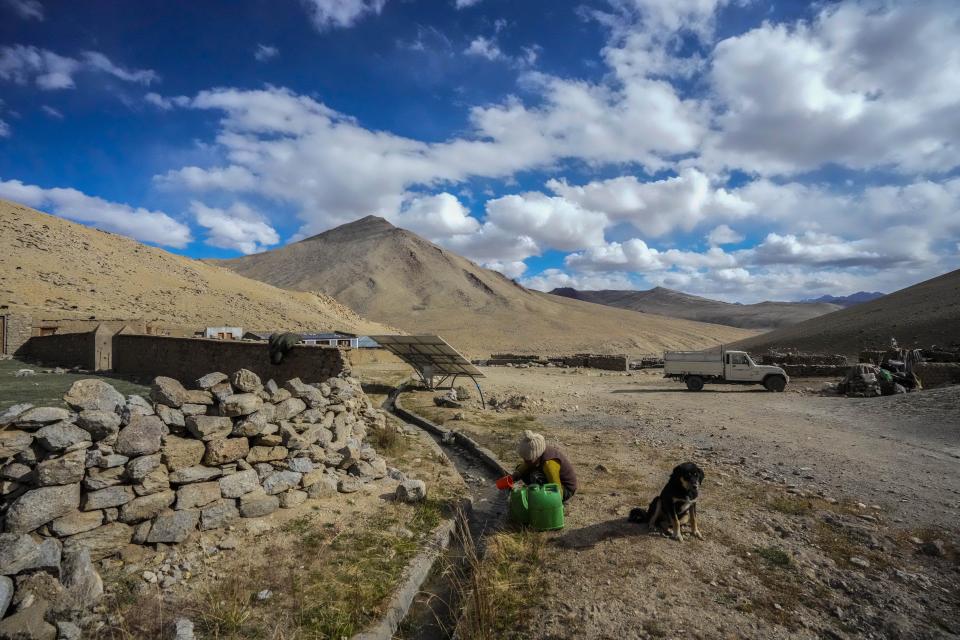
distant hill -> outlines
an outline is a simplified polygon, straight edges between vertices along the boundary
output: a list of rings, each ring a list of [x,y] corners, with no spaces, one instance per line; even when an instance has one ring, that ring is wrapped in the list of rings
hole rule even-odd
[[[527,353],[625,352],[638,354],[673,349],[696,349],[747,337],[751,331],[630,312],[528,290],[497,272],[485,269],[408,231],[395,227],[382,218],[370,216],[281,248],[235,259],[216,261],[242,275],[288,289],[323,292],[349,305],[361,315],[416,333],[437,333],[469,355],[481,356],[504,351]]]
[[[877,299],[886,294],[879,292],[869,292],[862,291],[846,296],[839,296],[824,295],[817,298],[804,300],[805,303],[826,303],[835,304],[845,308],[847,307]]]
[[[94,229],[0,199],[0,303],[10,309],[26,311],[47,318],[145,319],[159,325],[191,332],[212,325],[242,326],[247,329],[338,330],[367,334],[389,331],[384,325],[367,321],[325,294],[284,291],[258,281],[247,279],[229,270],[147,246],[129,238]]]
[[[888,346],[892,337],[903,347],[923,347],[960,343],[960,270],[956,270],[879,298],[736,343],[735,345],[758,353],[771,349],[795,348],[807,352],[824,352],[854,355],[864,348]]]
[[[838,310],[842,306],[826,302],[764,302],[746,305],[724,302],[692,295],[661,287],[643,291],[621,290],[581,291],[570,288],[559,288],[552,290],[550,294],[636,311],[743,328],[768,331],[793,324]]]

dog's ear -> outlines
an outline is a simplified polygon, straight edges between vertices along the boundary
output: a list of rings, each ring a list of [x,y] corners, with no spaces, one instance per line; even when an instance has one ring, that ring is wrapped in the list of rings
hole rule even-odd
[[[701,468],[697,467],[697,473],[699,477],[699,483],[703,483],[705,479],[705,474],[703,470]]]
[[[676,480],[682,475],[683,471],[683,464],[674,467],[671,473],[670,480]]]

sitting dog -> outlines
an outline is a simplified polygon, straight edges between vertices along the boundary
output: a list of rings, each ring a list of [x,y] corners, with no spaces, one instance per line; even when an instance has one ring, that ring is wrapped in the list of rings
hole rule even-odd
[[[699,495],[699,488],[704,479],[704,473],[695,463],[687,462],[675,467],[672,472],[669,481],[658,496],[654,498],[647,509],[636,508],[631,511],[629,521],[638,523],[645,522],[649,529],[665,526],[672,529],[674,538],[682,543],[681,525],[689,522],[694,536],[702,540],[703,536],[698,527],[696,508]]]

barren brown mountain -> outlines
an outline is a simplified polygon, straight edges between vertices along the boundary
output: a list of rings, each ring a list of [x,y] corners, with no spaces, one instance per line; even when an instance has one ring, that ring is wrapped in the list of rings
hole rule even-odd
[[[555,288],[550,294],[641,312],[744,328],[768,331],[793,324],[841,309],[841,305],[818,302],[775,302],[769,301],[753,304],[735,304],[692,295],[662,287],[657,287],[646,291],[615,290],[583,291],[570,288]]]
[[[874,300],[739,342],[735,345],[758,353],[771,348],[794,348],[809,352],[828,352],[852,355],[865,348],[888,346],[892,337],[903,347],[925,347],[960,343],[960,269],[920,283]]]
[[[381,218],[371,216],[272,251],[220,262],[245,276],[288,289],[323,292],[348,305],[363,316],[396,326],[412,333],[438,333],[469,355],[479,356],[502,351],[529,353],[620,352],[639,354],[678,348],[702,348],[747,337],[751,331],[632,312],[531,291],[497,273],[479,266]]]
[[[229,270],[147,246],[126,237],[89,228],[0,199],[0,303],[10,309],[28,311],[48,318],[142,319],[175,329],[197,330],[209,325],[229,325],[262,330],[286,329],[341,330],[367,334],[389,331],[382,325],[365,320],[324,294],[284,291],[258,281],[246,279]]]

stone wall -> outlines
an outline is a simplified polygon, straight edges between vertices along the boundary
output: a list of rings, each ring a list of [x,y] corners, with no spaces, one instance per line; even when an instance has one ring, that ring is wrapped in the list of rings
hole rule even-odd
[[[953,363],[926,362],[915,364],[913,370],[925,388],[933,387],[946,384],[960,384],[960,363]]]
[[[0,345],[0,353],[13,355],[17,353],[30,338],[32,334],[32,318],[29,314],[19,313],[3,313],[2,316],[4,320],[4,344]]]
[[[113,337],[113,372],[120,374],[147,377],[166,376],[188,383],[211,371],[234,371],[244,368],[254,372],[263,379],[285,380],[295,378],[307,380],[325,380],[348,371],[349,367],[341,350],[330,347],[298,345],[285,356],[281,364],[273,365],[270,361],[267,343],[139,335],[119,333]]]
[[[196,532],[224,527],[237,518],[264,517],[279,508],[292,508],[310,499],[358,491],[365,483],[388,475],[387,463],[364,440],[370,428],[387,429],[385,414],[372,406],[355,378],[339,377],[308,385],[295,377],[280,387],[271,380],[264,385],[255,373],[242,369],[230,376],[218,372],[202,376],[191,391],[172,378],[156,377],[149,398],[122,395],[100,378],[76,381],[64,398],[70,409],[20,404],[0,413],[0,517],[0,619],[12,600],[18,610],[0,622],[0,637],[16,637],[21,627],[43,623],[47,609],[37,612],[23,589],[30,589],[28,577],[39,571],[62,579],[71,573],[67,563],[81,563],[84,575],[96,574],[90,563],[121,552],[129,544],[178,544]],[[423,482],[407,480],[404,491],[424,494]]]
[[[84,333],[70,333],[31,337],[16,354],[40,362],[45,365],[54,366],[72,367],[77,366],[87,369],[95,369],[96,341],[95,332],[91,331]]]

